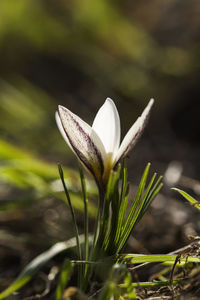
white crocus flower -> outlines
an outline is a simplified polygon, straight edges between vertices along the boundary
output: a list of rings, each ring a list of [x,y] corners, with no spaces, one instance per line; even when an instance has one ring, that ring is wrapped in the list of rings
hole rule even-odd
[[[99,110],[93,122],[92,127],[65,107],[59,105],[58,110],[56,113],[56,119],[58,127],[67,144],[78,157],[85,166],[94,176],[98,185],[106,185],[110,172],[119,161],[127,155],[127,154],[136,143],[142,132],[146,124],[154,100],[152,98],[140,117],[136,121],[129,130],[120,145],[121,128],[119,115],[116,107],[113,101],[108,97],[105,102]]]

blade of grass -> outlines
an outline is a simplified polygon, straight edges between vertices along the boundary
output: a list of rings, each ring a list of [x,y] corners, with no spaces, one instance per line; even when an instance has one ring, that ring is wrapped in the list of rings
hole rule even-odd
[[[64,290],[69,279],[70,275],[72,271],[72,264],[69,260],[65,260],[63,264],[63,265],[60,276],[59,282],[57,286],[56,292],[56,296],[55,300],[62,300]]]
[[[111,269],[109,273],[109,276],[104,285],[98,298],[98,300],[110,300],[111,298],[116,299],[120,299],[120,290],[118,287],[119,282],[121,282],[121,280],[124,276],[124,273],[127,272],[127,268],[123,265],[118,264],[114,264]]]
[[[85,178],[83,172],[82,166],[81,165],[79,161],[79,168],[81,183],[83,197],[84,207],[84,233],[85,237],[84,250],[84,258],[87,262],[89,258],[89,248],[88,229],[88,202],[86,186]],[[84,290],[85,290],[88,283],[88,276],[89,266],[90,265],[86,264],[84,266],[83,264],[83,269],[84,277],[81,288]]]
[[[84,259],[87,260],[88,260],[89,256],[89,247],[88,230],[88,203],[86,187],[85,179],[82,168],[81,164],[79,162],[79,167],[81,183],[83,196],[84,204],[84,225],[85,243],[85,255]]]
[[[115,236],[114,244],[117,245],[119,242],[120,237],[122,230],[123,220],[124,222],[127,206],[128,202],[129,186],[128,184],[127,186],[127,168],[126,163],[124,160],[123,171],[122,184],[120,200],[119,214],[118,217],[117,230]]]
[[[118,246],[117,252],[118,252],[122,249],[126,242],[129,236],[132,229],[131,224],[131,223],[135,222],[134,217],[135,214],[142,195],[145,187],[148,174],[149,173],[150,163],[148,163],[145,169],[140,182],[136,196],[129,213],[126,221],[124,225],[122,233],[120,238],[120,242]]]
[[[146,167],[142,176],[138,189],[136,196],[136,197],[133,203],[129,214],[126,222],[124,226],[123,233],[124,235],[127,231],[128,227],[130,227],[130,224],[132,221],[138,205],[144,190],[146,183],[147,177],[149,173],[150,166],[150,162]]]
[[[74,227],[75,235],[77,243],[78,257],[80,260],[82,259],[81,250],[79,239],[79,236],[77,224],[73,207],[71,203],[71,201],[68,190],[65,183],[63,170],[62,169],[61,165],[59,163],[58,168],[60,176],[63,186],[66,195],[67,201],[67,203],[69,206],[72,217]]]
[[[122,230],[123,226],[123,223],[125,219],[126,212],[128,201],[129,189],[129,185],[127,185],[127,188],[125,196],[122,202],[121,203],[119,210],[119,214],[117,230],[115,237],[115,245],[118,245],[119,243]],[[118,247],[116,253],[118,253],[118,249],[119,251]]]
[[[154,174],[150,182],[150,183],[147,188],[143,197],[142,196],[142,200],[139,204],[138,202],[138,206],[137,208],[133,219],[131,223],[131,227],[132,229],[131,228],[130,233],[131,235],[131,231],[134,227],[135,224],[138,223],[139,219],[140,219],[140,215],[143,209],[143,208],[145,205],[146,200],[149,193],[151,189],[151,188],[156,176],[156,174]]]
[[[153,188],[151,182],[150,190],[148,185],[147,191],[148,190],[147,194],[145,191],[145,197],[144,195],[145,200],[142,206],[141,205],[141,210],[140,210],[135,223],[134,225],[136,225],[141,219],[151,203],[159,192],[163,185],[162,183],[160,184],[159,184],[162,178],[163,177],[159,177],[159,178],[155,184],[154,184]],[[152,187],[152,190],[151,188]]]
[[[116,257],[124,262],[122,263],[133,264],[149,262],[161,262],[159,263],[166,262],[171,262],[171,261],[175,262],[177,258],[177,255],[171,255],[167,254],[163,255],[151,255],[133,254],[127,254],[123,255],[119,255]],[[200,257],[188,256],[186,257],[180,258],[180,262],[184,262],[186,263],[193,262],[200,263]]]
[[[121,204],[122,204],[124,198],[126,193],[127,185],[127,166],[126,161],[124,158],[122,170],[123,170],[122,182],[121,187],[122,185],[121,192],[121,198],[120,196]]]
[[[115,253],[115,238],[118,228],[118,219],[120,212],[119,208],[120,208],[119,186],[119,182],[120,176],[121,166],[119,165],[117,172],[113,172],[113,179],[109,196],[111,199],[112,216],[111,217],[110,230],[109,234],[107,236],[104,249],[108,255]]]
[[[142,211],[143,215],[145,213],[152,201],[158,193],[162,187],[163,185],[164,184],[160,183],[163,177],[161,176],[160,176],[152,188],[149,192],[149,193],[145,202],[145,204]]]
[[[76,247],[76,238],[73,238],[65,242],[61,242],[57,243],[54,245],[48,250],[44,252],[31,261],[24,269],[10,286],[2,292],[0,294],[0,299],[3,299],[8,296],[22,287],[32,279],[32,278],[39,270],[41,268],[51,259],[58,254],[59,254],[65,251]],[[80,240],[81,244],[84,241],[83,236],[80,236]]]
[[[148,287],[156,287],[167,286],[174,285],[178,284],[187,279],[188,278],[179,278],[181,279],[177,279],[172,281],[167,280],[165,281],[149,282],[145,282],[131,283],[131,286],[136,288],[143,287],[143,288]],[[126,288],[126,284],[119,284],[119,287],[122,288]]]
[[[200,210],[200,205],[199,207],[200,202],[195,199],[187,193],[184,191],[180,189],[176,188],[172,188],[172,190],[174,190],[181,194],[184,198],[194,205],[196,208]]]
[[[77,252],[79,260],[83,259],[82,258],[82,255],[81,250],[79,238],[78,228],[77,224],[73,207],[71,203],[71,201],[67,187],[65,183],[63,170],[62,169],[61,165],[59,163],[58,168],[60,176],[62,182],[66,197],[68,205],[69,205],[70,210],[72,217],[73,224],[74,228],[77,245]],[[82,266],[79,266],[78,275],[78,286],[80,287],[82,283],[81,282],[81,278],[83,278],[83,271]]]
[[[97,247],[100,248],[102,248],[104,241],[105,243],[106,237],[106,236],[109,232],[110,218],[109,219],[110,211],[110,205],[111,201],[110,192],[112,188],[113,176],[114,175],[112,171],[111,174],[110,174],[107,186],[106,193],[105,201],[103,211],[101,222],[100,230],[99,234]]]

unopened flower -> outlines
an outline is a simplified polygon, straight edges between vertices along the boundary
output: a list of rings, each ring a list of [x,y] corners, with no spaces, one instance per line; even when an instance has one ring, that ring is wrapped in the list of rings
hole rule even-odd
[[[136,143],[146,125],[149,114],[154,101],[152,98],[140,117],[136,121],[128,131],[120,145],[121,128],[119,115],[116,107],[113,101],[108,97],[105,102],[98,111],[93,123],[92,127],[79,117],[63,106],[58,105],[58,112],[56,112],[56,119],[58,127],[63,137],[68,145],[84,165],[93,175],[98,184],[106,184],[109,176],[110,172],[120,160],[126,156]]]

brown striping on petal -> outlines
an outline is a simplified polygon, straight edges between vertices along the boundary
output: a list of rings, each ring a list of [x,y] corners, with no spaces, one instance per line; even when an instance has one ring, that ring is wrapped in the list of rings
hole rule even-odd
[[[103,176],[104,168],[102,157],[100,152],[90,137],[90,135],[83,129],[79,123],[68,110],[62,107],[62,115],[59,108],[59,113],[63,128],[68,138],[71,145],[78,157],[86,167],[94,176],[97,180],[101,177]]]
[[[141,135],[143,131],[144,127],[142,127],[142,129],[141,127],[137,133],[136,133],[131,142],[124,151],[121,157],[119,158],[122,159],[127,155],[127,154],[134,146],[138,140]]]
[[[146,115],[144,119],[142,124],[140,126],[138,130],[134,136],[131,141],[127,146],[123,153],[115,163],[115,167],[117,165],[120,160],[124,158],[127,154],[135,145],[142,134],[148,122],[150,114],[151,108],[150,106],[149,112]],[[144,115],[145,111],[143,113],[140,118]]]
[[[91,149],[93,149],[95,154],[98,159],[99,165],[100,163],[101,175],[103,175],[104,167],[102,158],[100,153],[93,142],[90,137],[83,129],[76,120],[72,117],[71,117],[74,122],[76,125],[79,131],[83,136],[84,137],[86,142],[87,142]],[[68,137],[72,146],[74,150],[77,154],[81,161],[86,165],[93,175],[95,175],[94,173],[94,169],[87,159],[81,152],[81,150],[80,150],[73,145],[73,141]],[[90,157],[92,162],[96,163],[95,159],[96,158],[92,156]]]

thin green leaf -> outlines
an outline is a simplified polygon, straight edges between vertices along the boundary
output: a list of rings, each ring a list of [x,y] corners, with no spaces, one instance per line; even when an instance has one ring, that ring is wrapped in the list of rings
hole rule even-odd
[[[137,208],[135,205],[135,212],[136,213],[132,214],[132,219],[129,219],[129,223],[126,224],[124,228],[124,232],[122,232],[122,235],[124,239],[121,239],[118,246],[118,250],[117,252],[119,253],[125,244],[131,233],[131,232],[135,226],[139,222],[149,206],[153,200],[160,190],[162,186],[162,184],[160,184],[162,177],[159,178],[155,184],[154,183],[156,177],[156,173],[155,173],[152,178],[144,194],[144,196],[141,195],[140,200],[138,203]],[[126,232],[125,230],[126,228]],[[125,231],[125,235],[124,233]]]
[[[63,186],[66,196],[67,202],[69,206],[72,217],[72,219],[74,227],[75,235],[77,243],[78,256],[80,260],[82,259],[81,250],[79,239],[78,227],[77,226],[75,215],[72,205],[68,190],[66,184],[65,185],[64,174],[61,166],[59,163],[58,168],[60,176]]]
[[[98,300],[109,300],[111,299],[113,295],[115,290],[116,290],[117,286],[114,282],[110,281],[108,282],[106,282],[106,283],[103,288],[103,289],[98,298]]]
[[[123,279],[124,283],[124,287],[126,287],[126,291],[124,292],[128,295],[128,299],[135,299],[137,298],[136,295],[135,287],[132,286],[132,278],[131,273],[127,270]]]
[[[149,192],[147,198],[145,202],[145,204],[143,208],[143,214],[145,213],[152,201],[158,193],[162,187],[163,185],[164,184],[160,183],[163,177],[161,176],[160,176],[152,188]]]
[[[32,279],[32,278],[38,271],[41,268],[51,259],[58,254],[70,249],[75,248],[76,246],[76,238],[73,238],[65,242],[61,242],[57,243],[54,245],[48,250],[44,252],[31,261],[19,275],[13,283],[5,290],[1,293],[0,294],[0,299],[3,299],[19,289]],[[83,242],[83,236],[81,236],[79,241]]]
[[[150,163],[148,163],[145,169],[140,182],[136,196],[126,221],[120,238],[120,241],[117,252],[118,252],[122,249],[126,242],[132,230],[132,228],[131,224],[135,222],[134,216],[137,210],[138,205],[139,203],[145,187],[148,174],[149,173]]]
[[[200,202],[195,199],[187,193],[184,191],[180,189],[176,188],[172,188],[172,190],[174,190],[178,192],[187,200],[191,203],[198,209],[200,210]]]
[[[88,230],[88,201],[86,187],[85,179],[82,168],[81,164],[79,162],[79,167],[81,183],[83,196],[84,206],[84,226],[85,244],[85,255],[84,259],[87,260],[88,260],[89,256],[89,247]]]
[[[122,202],[121,203],[119,210],[119,214],[118,221],[117,231],[115,237],[115,244],[117,245],[119,242],[121,234],[123,227],[123,223],[125,219],[126,212],[128,201],[129,189],[129,185],[127,185],[127,188],[125,196]]]
[[[106,191],[106,195],[104,205],[103,212],[101,220],[100,233],[99,231],[98,242],[97,248],[101,248],[106,239],[106,235],[107,235],[109,231],[110,217],[109,219],[110,209],[110,205],[111,201],[110,192],[112,188],[113,176],[113,170],[110,174],[108,182]]]
[[[124,275],[127,271],[127,269],[124,265],[116,264],[114,265],[113,265],[109,275],[109,277],[105,283],[103,288],[98,298],[98,300],[110,300],[112,297],[112,295],[114,299],[119,299],[120,295],[120,290],[118,286],[119,282],[120,282]]]
[[[158,287],[167,286],[176,285],[187,279],[188,278],[181,278],[179,279],[174,280],[170,281],[168,280],[164,281],[150,282],[143,282],[131,283],[131,286],[135,288],[141,288],[154,287]],[[119,284],[119,287],[122,288],[126,288],[126,284]]]
[[[139,214],[136,221],[135,225],[139,222],[148,208],[149,206],[152,202],[156,196],[159,192],[163,185],[163,184],[159,182],[161,181],[162,177],[159,177],[159,178],[152,188],[152,184],[150,183],[151,185],[149,190],[147,187],[148,193],[145,192],[145,197],[144,195],[145,200],[142,206]]]
[[[156,176],[156,174],[154,174],[150,182],[150,183],[147,188],[143,197],[142,198],[141,202],[139,203],[138,208],[136,212],[132,223],[131,222],[132,230],[136,223],[137,224],[141,218],[143,214],[142,213],[144,206],[145,208],[146,200],[149,198],[147,198],[150,192],[151,188]]]
[[[70,275],[72,271],[72,264],[69,260],[65,260],[62,268],[60,276],[58,285],[56,291],[56,296],[55,300],[62,300],[63,293],[70,276]]]
[[[121,166],[119,165],[117,172],[114,172],[113,179],[109,196],[111,200],[112,215],[111,217],[110,230],[109,235],[107,235],[105,246],[105,248],[104,248],[108,256],[109,254],[115,253],[115,249],[116,247],[115,242],[115,238],[118,228],[118,219],[120,211],[119,209],[120,207],[119,187],[119,182],[120,176]]]
[[[123,165],[123,169],[122,167],[123,172],[122,183],[121,195],[120,199],[122,203],[125,196],[127,187],[127,166],[126,161],[124,158]]]
[[[120,200],[119,215],[118,214],[117,230],[115,236],[114,244],[117,245],[119,241],[122,230],[122,226],[124,221],[127,207],[128,202],[129,186],[128,184],[127,186],[127,167],[125,162],[124,160],[123,171],[122,184]]]
[[[118,255],[117,258],[125,263],[130,264],[134,264],[150,262],[168,262],[172,261],[175,262],[177,258],[177,255],[171,255],[167,254],[163,255],[151,255],[133,254],[126,254],[124,255]],[[200,258],[198,257],[188,256],[190,257],[185,257],[181,258],[180,256],[180,262],[189,263],[189,262],[193,262],[200,263]]]
[[[58,168],[60,176],[62,182],[66,197],[68,205],[69,205],[70,210],[72,218],[75,234],[76,239],[77,243],[77,252],[79,260],[83,259],[82,258],[82,253],[79,238],[78,228],[74,211],[69,194],[67,187],[65,183],[64,174],[62,168],[60,164],[58,164]],[[81,281],[83,270],[82,266],[79,266],[78,275],[78,286],[81,287]]]
[[[128,228],[129,226],[130,228],[130,223],[132,222],[134,214],[135,214],[137,207],[139,203],[145,187],[147,178],[149,171],[150,165],[149,163],[146,167],[141,179],[136,196],[136,197],[133,203],[129,214],[126,222],[124,228],[123,233],[126,233]]]

